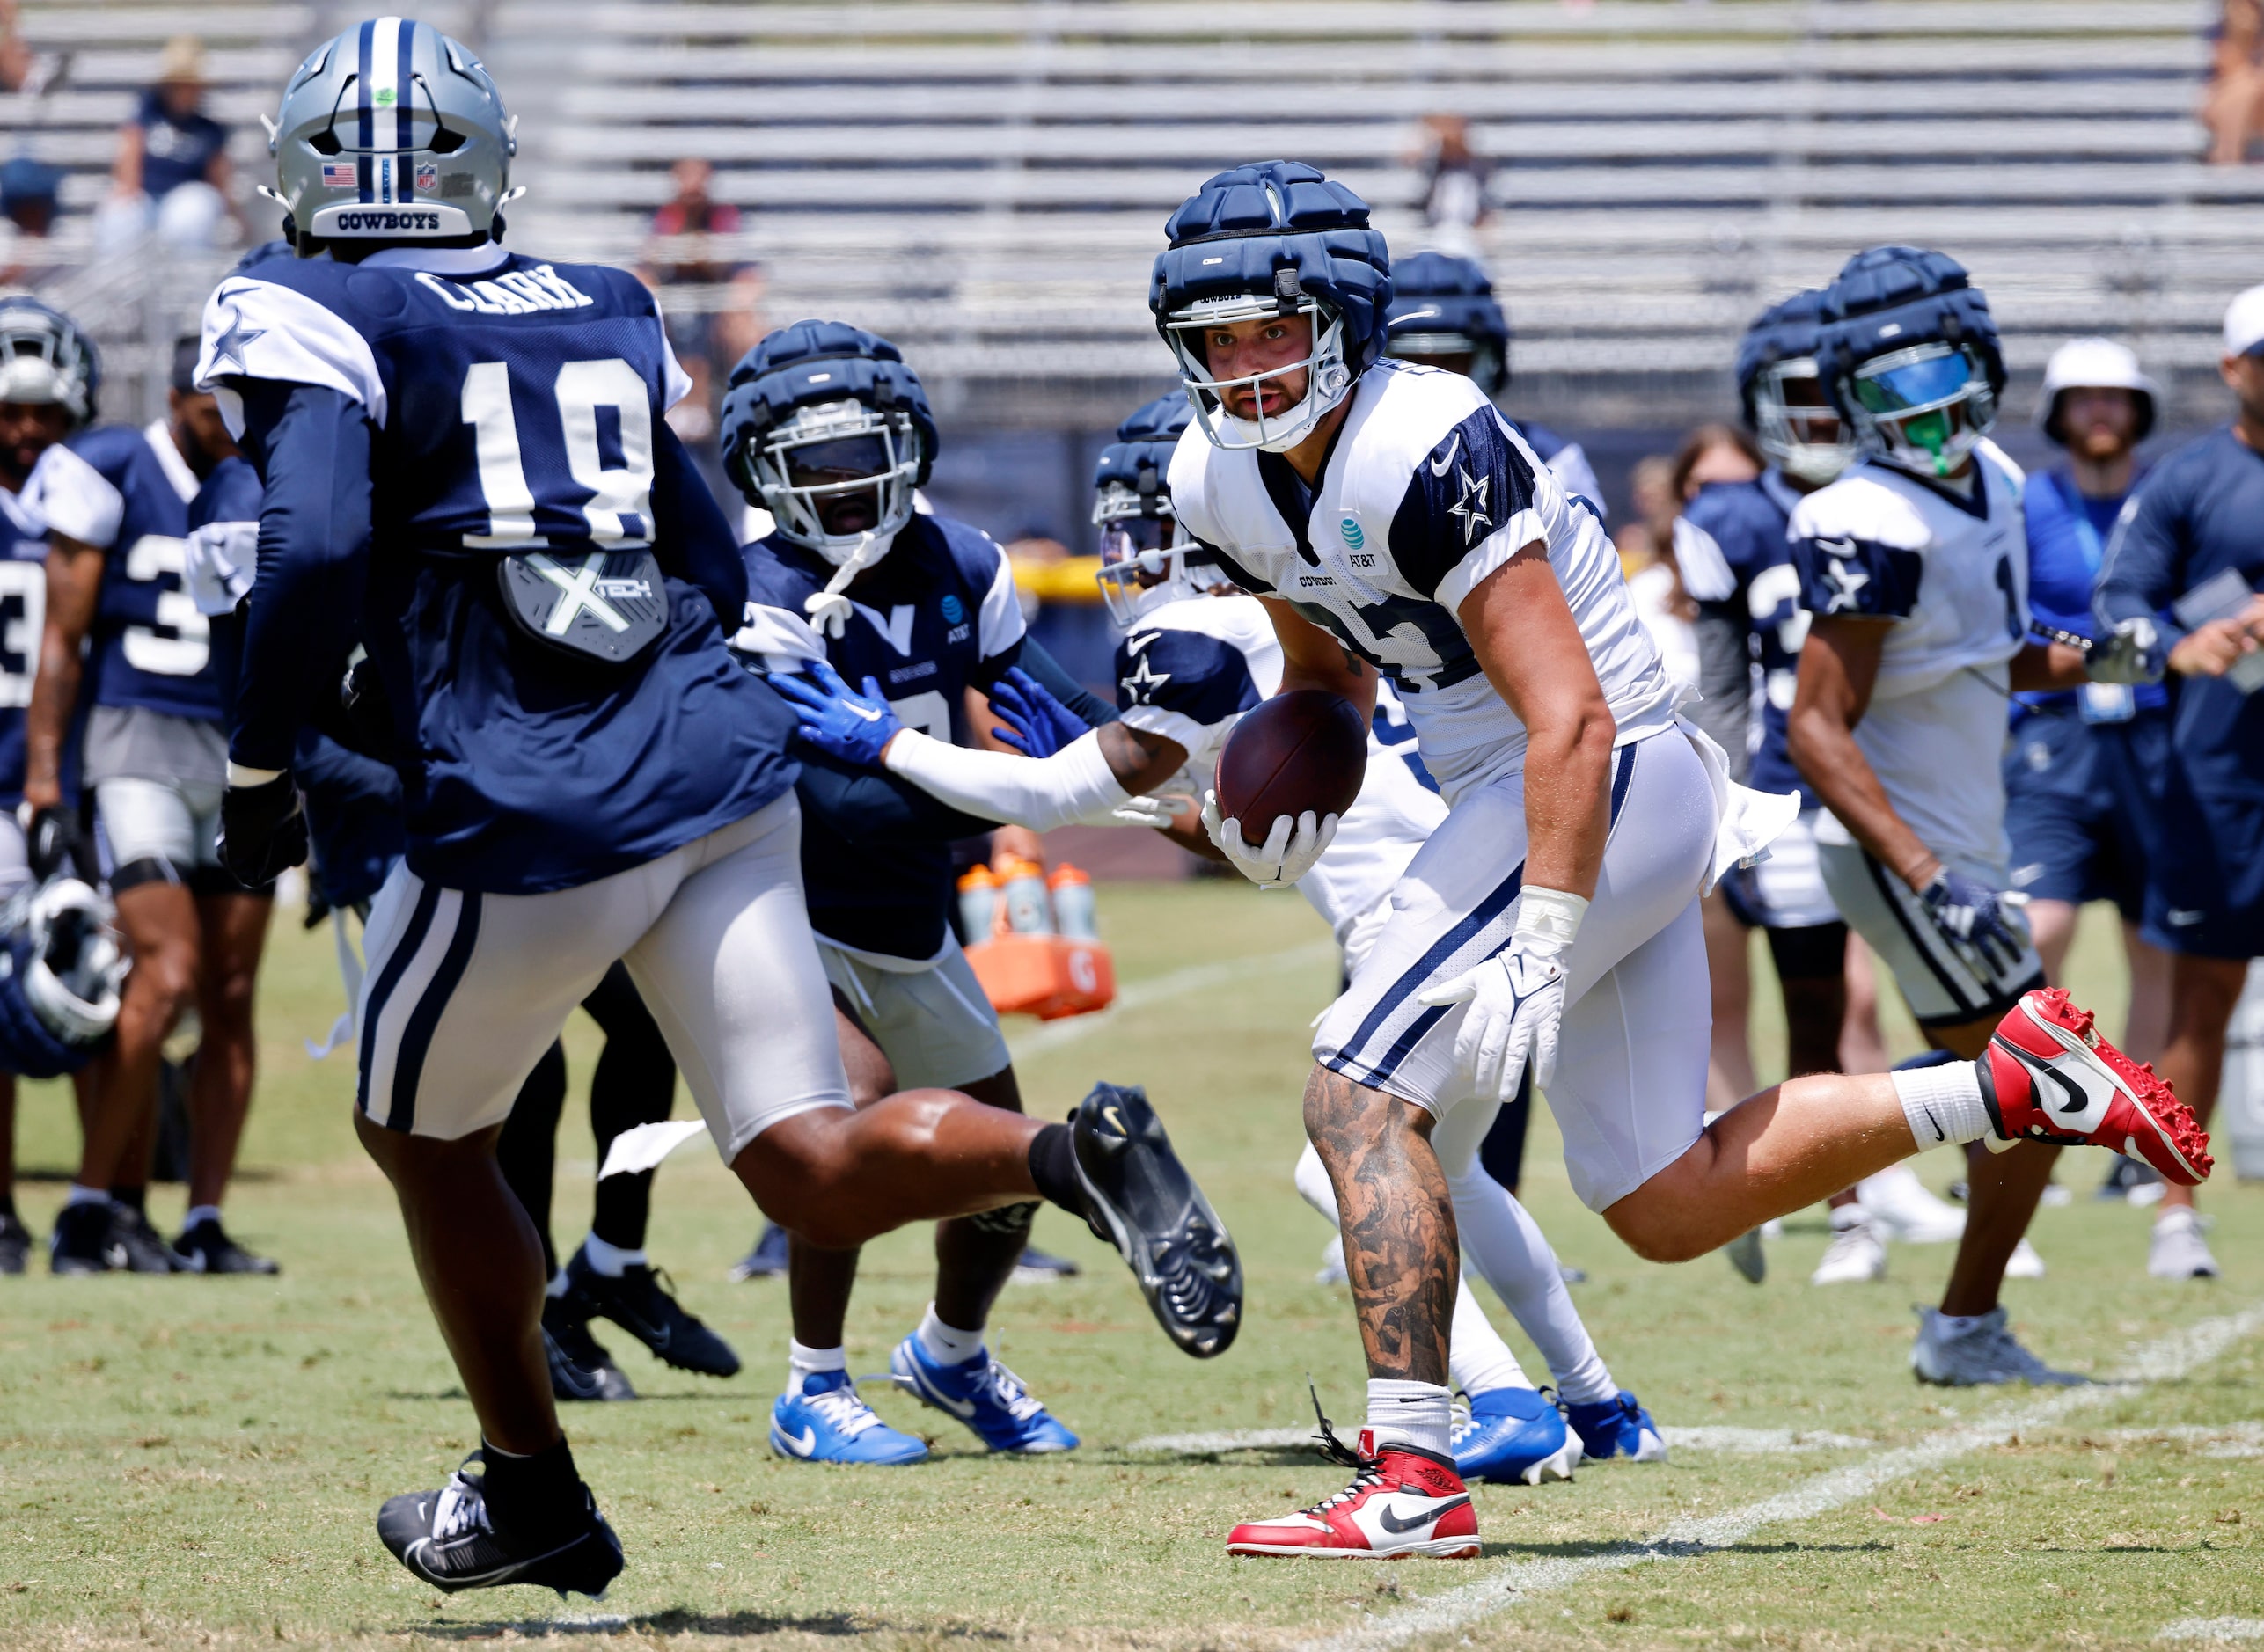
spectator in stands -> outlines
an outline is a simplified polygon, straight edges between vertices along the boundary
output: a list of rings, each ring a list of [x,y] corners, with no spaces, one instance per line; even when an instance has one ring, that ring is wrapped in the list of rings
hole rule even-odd
[[[707,289],[663,305],[670,341],[695,390],[668,415],[672,428],[688,443],[706,443],[715,433],[714,387],[763,333],[758,311],[762,281],[759,265],[733,259],[713,238],[739,235],[743,223],[737,208],[713,197],[714,167],[703,158],[678,159],[670,171],[676,194],[656,212],[641,273],[649,286]]]
[[[194,252],[222,245],[223,218],[233,226],[233,238],[242,238],[248,228],[233,198],[226,127],[202,111],[206,81],[203,48],[195,37],[176,36],[164,48],[156,83],[143,92],[135,113],[119,130],[111,195],[95,215],[97,252],[110,256],[125,251],[152,232],[171,250]]]
[[[1436,114],[1425,117],[1422,124],[1425,143],[1418,163],[1425,172],[1424,209],[1432,246],[1460,257],[1477,255],[1476,230],[1488,217],[1485,193],[1491,164],[1472,148],[1467,118],[1459,115]]]
[[[2264,0],[2224,0],[2221,17],[2212,33],[2216,35],[2212,72],[2204,94],[2200,117],[2211,135],[2208,159],[2215,164],[2238,164],[2247,159],[2250,144],[2264,134]]]
[[[0,0],[0,91],[36,93],[52,81],[60,60],[53,56],[39,57],[32,52],[21,32],[18,0]]]
[[[27,156],[19,156],[0,166],[0,286],[37,288],[61,268],[51,252],[50,233],[57,211],[62,173],[60,170]]]

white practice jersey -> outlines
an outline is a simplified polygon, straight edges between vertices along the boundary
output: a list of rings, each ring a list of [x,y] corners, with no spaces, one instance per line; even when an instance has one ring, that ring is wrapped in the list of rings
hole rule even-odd
[[[1805,607],[1818,617],[1853,616],[1890,622],[1876,683],[1854,736],[1896,812],[1938,856],[1997,865],[2008,856],[2000,764],[2006,736],[2010,660],[2023,647],[2028,625],[2026,553],[2020,470],[1990,442],[1975,449],[1976,480],[1972,498],[1870,458],[1799,503],[1787,528]],[[1819,841],[1847,842],[1846,829],[1827,814],[1819,822]]]
[[[1182,526],[1218,552],[1230,575],[1248,591],[1279,596],[1380,669],[1403,697],[1422,758],[1450,801],[1471,786],[1522,768],[1526,730],[1484,676],[1456,611],[1471,589],[1528,545],[1542,543],[1586,644],[1623,744],[1671,727],[1676,694],[1631,606],[1616,555],[1594,513],[1573,503],[1551,473],[1466,377],[1387,357],[1364,373],[1317,487],[1308,489],[1280,456],[1215,449],[1194,425],[1179,440],[1170,471],[1173,506]]]
[[[1279,690],[1284,662],[1270,618],[1261,603],[1249,596],[1203,596],[1171,603],[1139,617],[1120,641],[1117,655],[1118,710],[1126,727],[1169,738],[1189,752],[1186,770],[1163,790],[1189,792],[1198,798],[1211,786],[1219,752],[1239,718]],[[1330,849],[1298,888],[1344,943],[1358,920],[1381,905],[1416,852],[1446,815],[1445,804],[1419,778],[1403,706],[1387,684],[1380,684],[1362,791],[1341,821]]]

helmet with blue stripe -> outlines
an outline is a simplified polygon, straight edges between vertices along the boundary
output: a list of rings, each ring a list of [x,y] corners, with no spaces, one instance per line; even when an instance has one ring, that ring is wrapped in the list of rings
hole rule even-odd
[[[1850,259],[1826,292],[1818,358],[1826,389],[1863,445],[1916,471],[1938,475],[1954,474],[1993,426],[2006,374],[1998,336],[1985,296],[1971,284],[1965,267],[1943,252],[1901,245],[1873,247]]]
[[[1513,332],[1483,266],[1476,259],[1427,250],[1395,262],[1391,273],[1393,296],[1388,309],[1387,351],[1392,355],[1445,367],[1472,378],[1489,398],[1499,397],[1512,382],[1507,353]]]
[[[0,907],[0,1070],[33,1078],[50,1078],[81,1069],[99,1052],[115,1024],[127,965],[106,903],[82,881],[58,876],[44,884],[27,887]]]
[[[99,383],[99,361],[92,340],[70,317],[33,297],[17,296],[0,298],[0,403],[60,405],[72,431],[87,425],[95,416]]]
[[[477,245],[502,238],[502,208],[515,194],[508,184],[517,127],[488,73],[468,48],[425,23],[387,16],[362,22],[318,47],[290,77],[277,117],[266,122],[277,166],[276,189],[267,192],[286,208],[285,235],[304,256],[334,240]]]
[[[1174,350],[1196,422],[1216,447],[1282,452],[1296,446],[1349,394],[1355,381],[1381,355],[1392,289],[1388,248],[1359,196],[1308,164],[1276,160],[1243,165],[1212,177],[1167,222],[1168,247],[1152,270],[1149,302],[1159,332]],[[1206,357],[1205,329],[1301,316],[1309,328],[1309,346],[1300,358],[1229,380],[1213,376]],[[1264,411],[1269,391],[1290,398],[1279,413]],[[1229,398],[1248,408],[1248,418],[1229,410]]]
[[[1192,418],[1186,396],[1174,391],[1141,406],[1124,420],[1097,461],[1093,521],[1100,529],[1100,567],[1095,574],[1105,607],[1117,625],[1128,628],[1141,615],[1167,603],[1204,594],[1221,579],[1207,549],[1183,537],[1178,529],[1169,492],[1169,470],[1179,439]],[[1203,575],[1190,572],[1197,565],[1211,570]]]
[[[1823,289],[1801,290],[1768,308],[1749,325],[1738,347],[1734,370],[1744,420],[1769,460],[1791,476],[1816,486],[1832,481],[1854,461],[1859,451],[1821,381],[1816,357],[1821,340]]]
[[[913,514],[915,488],[927,481],[941,437],[922,385],[893,343],[846,323],[814,319],[797,322],[768,334],[734,367],[723,400],[721,445],[726,472],[748,498],[771,512],[782,536],[844,567],[854,558],[861,567],[876,560]]]

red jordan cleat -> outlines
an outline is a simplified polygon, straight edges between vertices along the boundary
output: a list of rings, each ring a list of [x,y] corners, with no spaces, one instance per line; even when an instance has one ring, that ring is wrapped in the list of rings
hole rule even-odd
[[[2097,1144],[2148,1164],[2170,1182],[2189,1187],[2205,1181],[2212,1169],[2206,1135],[2193,1115],[2150,1066],[2135,1064],[2094,1031],[2092,1012],[2077,1007],[2063,989],[2028,991],[2002,1020],[1983,1058],[1976,1065],[1982,1093],[2001,1139],[1989,1144],[1997,1151],[2024,1139],[2061,1144]]]
[[[1279,1518],[1239,1524],[1229,1533],[1229,1554],[1379,1559],[1420,1555],[1444,1558],[1476,1558],[1481,1553],[1472,1501],[1450,1457],[1395,1443],[1375,1450],[1371,1434],[1363,1429],[1353,1461],[1356,1474],[1347,1489],[1309,1508]]]

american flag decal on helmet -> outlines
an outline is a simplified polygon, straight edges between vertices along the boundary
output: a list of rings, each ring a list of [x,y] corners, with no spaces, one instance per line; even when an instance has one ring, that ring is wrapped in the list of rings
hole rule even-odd
[[[358,186],[357,166],[355,162],[326,161],[320,165],[320,182],[324,188],[355,188]]]

